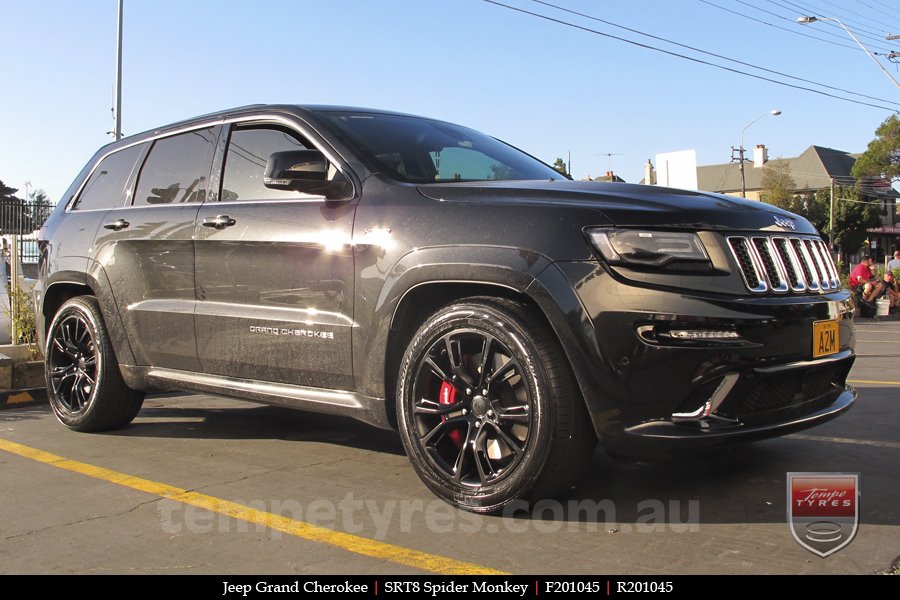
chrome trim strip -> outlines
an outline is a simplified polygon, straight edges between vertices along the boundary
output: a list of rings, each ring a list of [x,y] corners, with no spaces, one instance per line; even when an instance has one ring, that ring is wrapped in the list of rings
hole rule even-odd
[[[833,289],[837,289],[840,285],[839,276],[830,251],[824,241],[818,240],[818,245],[831,281]]]
[[[811,255],[814,257],[818,270],[818,274],[820,277],[820,284],[823,291],[830,291],[832,287],[830,279],[819,249],[815,240],[806,240],[804,244],[809,246]]]
[[[205,128],[219,126],[223,121],[222,117],[212,121],[208,121],[188,126],[156,135],[133,141],[120,147],[114,148],[102,155],[96,162],[77,190],[72,196],[65,209],[67,213],[72,211],[72,205],[81,194],[84,187],[102,161],[113,154],[134,146],[146,143],[152,143],[158,139]],[[122,208],[126,208],[123,196],[123,204],[119,206],[103,209],[92,209],[95,210],[113,210]],[[163,205],[146,205],[149,207],[171,206],[171,204],[165,204]]]
[[[774,373],[815,366],[819,366],[830,363],[843,361],[853,355],[853,350],[845,350],[829,356],[813,360],[804,361],[800,361],[769,367],[757,367],[752,370],[758,373]]]
[[[766,236],[755,236],[751,238],[751,244],[757,253],[772,292],[777,293],[784,293],[788,292],[790,288],[786,271],[777,254],[770,238]],[[773,281],[766,266],[766,262],[762,254],[763,250],[767,253],[775,269],[778,281]]]
[[[803,256],[804,264],[809,273],[812,280],[807,282],[807,286],[810,291],[817,292],[821,291],[822,287],[819,279],[818,272],[813,259],[810,253],[806,243],[807,240],[803,238],[792,238],[792,240],[797,240]]]
[[[721,382],[711,396],[709,400],[696,410],[690,413],[673,413],[671,417],[674,422],[696,421],[710,416],[717,417],[714,413],[731,391],[739,378],[739,373],[729,373],[723,377]]]
[[[752,292],[760,294],[766,292],[768,288],[766,283],[767,279],[761,271],[758,258],[752,244],[747,237],[741,236],[727,236],[726,242],[734,258],[746,287]],[[748,254],[758,282],[757,286],[751,286],[743,267],[741,261],[735,248],[735,243],[739,244],[743,244]]]
[[[257,320],[309,325],[318,325],[338,327],[358,327],[357,323],[350,317],[341,313],[310,308],[275,306],[263,306],[211,301],[203,301],[179,299],[150,299],[127,305],[128,311],[160,312],[170,314],[193,314],[197,316],[224,317],[249,321]]]
[[[66,206],[65,212],[72,212],[72,204],[80,195],[85,185],[101,162],[110,155],[139,144],[156,142],[156,140],[204,128],[227,124],[248,122],[273,123],[283,125],[297,132],[316,147],[336,169],[340,171],[353,187],[353,197],[357,196],[357,187],[340,162],[336,160],[331,152],[321,146],[310,134],[310,130],[294,121],[283,116],[270,113],[243,115],[228,118],[220,117],[212,121],[205,121],[198,124],[194,124],[152,135],[113,149],[106,153],[97,160],[93,167]],[[93,209],[97,210],[111,210],[125,208],[159,208],[173,206],[169,204],[149,205],[136,206],[132,204],[127,205],[123,205],[105,209]],[[191,203],[192,204],[218,204],[214,202]],[[254,201],[247,201],[246,204],[250,204]]]
[[[773,244],[779,257],[785,265],[786,272],[788,272],[787,265],[784,261],[783,253],[778,249],[777,241],[782,241],[784,244],[784,250],[787,255],[786,257],[789,262],[791,267],[797,276],[797,286],[790,279],[790,273],[788,273],[789,284],[792,292],[799,293],[805,292],[807,289],[806,279],[804,275],[800,260],[789,238],[781,236],[773,237]]]
[[[163,368],[151,368],[146,377],[175,382],[184,385],[219,389],[229,396],[236,391],[294,400],[312,404],[336,406],[346,408],[361,409],[365,407],[364,397],[356,393],[335,391],[285,384],[279,384],[222,376],[215,376]]]

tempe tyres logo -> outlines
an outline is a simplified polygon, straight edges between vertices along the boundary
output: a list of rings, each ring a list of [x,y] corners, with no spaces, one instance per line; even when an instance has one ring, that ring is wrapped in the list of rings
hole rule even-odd
[[[819,473],[787,473],[787,514],[792,535],[800,545],[823,558],[835,553],[850,543],[857,532],[859,519],[859,474]]]

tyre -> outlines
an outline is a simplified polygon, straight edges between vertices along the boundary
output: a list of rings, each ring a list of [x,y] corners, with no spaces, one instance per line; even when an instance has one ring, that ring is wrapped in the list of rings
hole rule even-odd
[[[549,327],[526,305],[504,299],[472,298],[446,306],[427,319],[412,338],[400,366],[397,401],[398,422],[404,447],[418,475],[433,492],[453,505],[475,512],[496,512],[513,502],[525,502],[554,496],[568,488],[589,463],[596,444],[594,432],[561,347]]]
[[[140,409],[143,401],[143,393],[131,389],[124,383],[96,298],[89,296],[79,296],[68,301],[61,307],[52,320],[48,333],[45,355],[45,370],[50,403],[59,421],[71,429],[84,432],[97,431],[119,428],[131,422]]]

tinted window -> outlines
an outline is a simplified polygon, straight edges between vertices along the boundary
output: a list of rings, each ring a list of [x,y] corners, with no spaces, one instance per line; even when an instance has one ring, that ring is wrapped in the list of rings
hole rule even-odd
[[[267,189],[263,182],[265,169],[269,156],[275,152],[307,149],[313,147],[288,130],[273,126],[253,126],[236,128],[232,131],[225,160],[221,197],[221,201],[273,200],[297,198],[304,195],[298,192]]]
[[[543,163],[523,152],[496,139],[468,128],[423,118],[375,113],[352,113],[323,111],[319,113],[351,147],[360,152],[360,157],[371,169],[402,181],[420,183],[432,183],[446,181],[532,180],[563,179],[562,175]]]
[[[136,162],[145,146],[141,144],[118,151],[104,158],[93,172],[84,187],[74,207],[79,210],[106,209],[124,206],[124,188]]]
[[[134,204],[138,205],[201,202],[205,199],[206,181],[209,171],[209,163],[214,139],[212,127],[160,139],[155,142],[142,168],[135,193]]]

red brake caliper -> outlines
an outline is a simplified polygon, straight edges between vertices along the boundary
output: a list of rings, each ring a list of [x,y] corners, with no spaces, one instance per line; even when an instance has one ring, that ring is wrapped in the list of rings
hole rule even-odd
[[[440,388],[439,395],[439,404],[444,405],[456,404],[456,395],[457,391],[455,387],[444,380]],[[457,447],[461,447],[462,443],[461,432],[458,428],[451,431],[447,434]],[[449,418],[446,416],[441,416],[442,421],[445,421]]]

